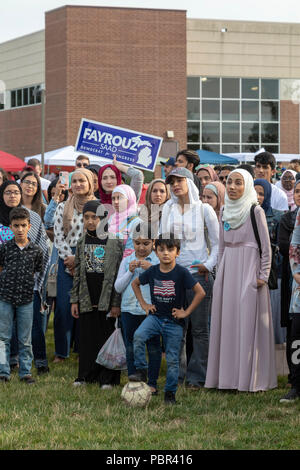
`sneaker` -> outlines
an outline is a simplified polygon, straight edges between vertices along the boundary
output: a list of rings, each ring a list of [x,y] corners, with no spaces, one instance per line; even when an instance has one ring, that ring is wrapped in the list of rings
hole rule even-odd
[[[172,405],[176,404],[175,393],[170,391],[166,391],[165,393],[164,400],[165,404],[169,404]]]
[[[75,387],[83,386],[86,385],[86,381],[85,383],[84,379],[78,378],[76,378],[72,385]]]
[[[99,387],[103,390],[109,390],[113,389],[113,386],[110,384],[104,384]]]
[[[35,381],[31,375],[27,375],[23,377],[19,380],[23,382],[24,382],[29,385],[34,384],[35,382]]]
[[[196,384],[188,383],[186,386],[186,388],[190,390],[197,391],[203,388],[204,388],[204,384],[198,383],[200,384]]]
[[[9,382],[10,379],[6,376],[0,376],[0,382]]]
[[[280,403],[290,403],[300,398],[300,394],[295,388],[291,388],[289,392],[284,396],[280,399]]]
[[[147,382],[147,369],[139,369],[141,370],[137,370],[136,373],[129,376],[128,377],[129,381],[134,382]]]
[[[55,356],[54,360],[53,358],[53,363],[60,363],[65,361],[65,358],[59,356]]]
[[[10,367],[11,372],[15,370],[19,369],[19,364],[17,363],[13,364],[11,364]]]
[[[50,372],[50,370],[48,366],[40,366],[42,367],[38,367],[37,370],[37,375],[42,375]]]

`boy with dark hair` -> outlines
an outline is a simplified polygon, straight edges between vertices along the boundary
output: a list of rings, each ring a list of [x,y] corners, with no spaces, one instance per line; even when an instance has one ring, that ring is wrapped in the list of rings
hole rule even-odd
[[[176,404],[175,395],[178,383],[181,343],[183,335],[184,319],[195,309],[205,296],[205,292],[201,286],[192,276],[186,268],[176,264],[176,259],[179,255],[181,242],[172,235],[168,239],[161,235],[155,242],[155,251],[160,263],[149,268],[132,282],[132,288],[142,308],[147,316],[134,335],[134,354],[136,373],[129,376],[129,381],[146,381],[148,367],[145,354],[145,345],[148,340],[156,335],[162,335],[164,343],[167,363],[167,373],[165,389],[165,404]],[[151,304],[146,303],[142,295],[140,285],[150,285]],[[186,289],[192,289],[195,295],[190,305],[184,310]]]
[[[32,352],[31,337],[33,314],[34,274],[41,271],[43,267],[43,254],[41,248],[31,242],[28,238],[28,232],[30,229],[30,214],[24,207],[16,207],[10,213],[10,228],[14,234],[14,238],[5,243],[0,246],[0,266],[1,270],[0,277],[0,380],[6,382],[10,379],[10,343],[12,335],[13,321],[15,315],[19,350],[19,374],[21,381],[31,384],[35,382],[31,375],[31,369],[33,356]]]
[[[196,169],[200,162],[200,158],[196,151],[188,149],[184,149],[179,151],[176,156],[176,160],[175,165],[177,167],[182,167],[186,168],[192,172],[193,176],[193,180],[195,184],[197,187],[199,194],[200,197],[202,190],[201,182],[195,173]]]
[[[285,211],[289,210],[288,204],[288,200],[286,194],[278,187],[272,184],[272,178],[276,172],[276,160],[273,154],[269,152],[261,152],[255,156],[255,177],[258,179],[266,179],[270,183],[272,187],[271,204],[272,209],[280,210]]]
[[[226,186],[226,181],[228,176],[230,172],[234,170],[236,168],[233,166],[227,165],[223,165],[225,166],[222,166],[218,175],[220,182]]]

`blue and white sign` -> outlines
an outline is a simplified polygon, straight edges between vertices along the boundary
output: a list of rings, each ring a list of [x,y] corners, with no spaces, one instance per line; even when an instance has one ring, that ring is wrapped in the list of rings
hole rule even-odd
[[[117,160],[125,164],[130,165],[153,172],[163,139],[159,137],[147,134],[94,121],[88,120],[83,118],[80,127],[75,147],[75,151],[83,154],[97,156],[109,160],[113,160],[113,154],[117,154]]]

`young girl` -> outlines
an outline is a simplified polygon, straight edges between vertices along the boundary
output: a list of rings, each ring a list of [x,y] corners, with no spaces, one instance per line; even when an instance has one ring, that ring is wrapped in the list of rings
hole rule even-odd
[[[115,212],[111,216],[108,221],[108,231],[115,236],[123,241],[124,249],[123,257],[128,256],[134,252],[134,248],[132,239],[136,226],[140,220],[137,215],[137,210],[136,197],[133,189],[125,183],[124,185],[120,185],[115,188],[112,193],[112,205]]]
[[[122,326],[125,339],[128,376],[137,373],[134,365],[133,342],[133,337],[135,332],[146,316],[144,311],[137,300],[131,286],[131,282],[143,272],[154,264],[158,264],[159,261],[153,249],[153,241],[151,238],[151,233],[147,234],[139,232],[142,227],[140,224],[137,228],[136,233],[140,233],[135,237],[133,241],[135,252],[123,259],[120,267],[115,285],[116,291],[122,294],[121,311]],[[148,377],[148,384],[151,388],[153,394],[157,395],[157,380],[159,375],[161,360],[161,351],[160,336],[158,335],[147,341],[147,346],[149,358]],[[143,296],[147,303],[151,303],[150,290],[149,286],[146,285],[141,288]]]
[[[109,370],[95,362],[99,351],[114,330],[115,318],[120,314],[120,297],[113,288],[116,276],[122,257],[122,242],[117,239],[109,239],[107,235],[98,239],[96,229],[101,219],[95,214],[101,203],[97,200],[93,200],[86,203],[83,209],[83,219],[86,232],[78,242],[76,250],[74,279],[70,297],[72,317],[79,318],[79,367],[78,376],[73,385],[81,385],[87,382],[98,382],[102,389],[107,389],[120,383],[120,371]],[[112,318],[106,318],[109,310]]]

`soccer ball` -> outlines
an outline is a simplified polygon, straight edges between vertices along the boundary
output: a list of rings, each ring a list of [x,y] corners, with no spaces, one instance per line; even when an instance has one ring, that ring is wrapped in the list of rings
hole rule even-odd
[[[152,393],[150,387],[146,383],[142,382],[128,382],[123,388],[121,394],[122,399],[129,405],[131,406],[144,407],[148,405],[152,397]]]

